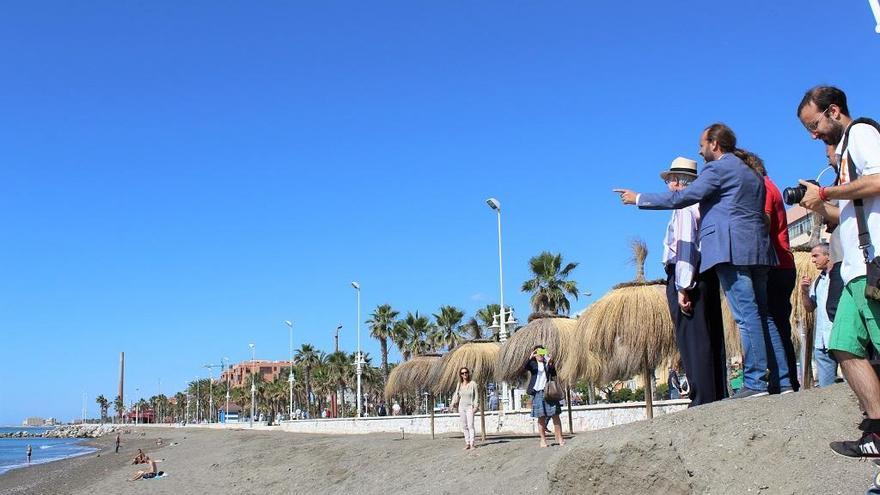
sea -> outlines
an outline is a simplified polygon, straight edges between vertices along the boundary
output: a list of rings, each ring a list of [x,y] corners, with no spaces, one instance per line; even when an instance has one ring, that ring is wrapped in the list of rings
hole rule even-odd
[[[86,454],[98,450],[82,444],[82,439],[27,438],[0,438],[0,476],[12,469],[27,467],[26,450],[29,444],[32,448],[31,465],[45,463]],[[0,427],[0,433],[24,431],[35,433],[42,433],[52,428],[48,427],[23,427]]]

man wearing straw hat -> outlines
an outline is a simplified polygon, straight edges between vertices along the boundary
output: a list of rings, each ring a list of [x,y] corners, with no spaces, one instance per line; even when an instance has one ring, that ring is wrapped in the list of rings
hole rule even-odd
[[[778,364],[775,359],[769,363],[765,341],[770,341],[774,347],[781,342],[777,329],[768,315],[767,296],[768,268],[778,263],[764,218],[765,188],[762,178],[749,168],[733,153],[736,149],[736,136],[728,126],[717,122],[706,128],[700,136],[700,153],[706,163],[702,173],[689,187],[664,193],[640,194],[628,189],[615,189],[624,204],[633,204],[642,209],[678,209],[699,203],[701,222],[698,240],[701,258],[700,269],[701,274],[714,270],[727,297],[733,315],[740,328],[744,357],[744,387],[733,398],[759,397],[768,394],[768,364]],[[780,372],[779,366],[771,366],[770,371],[778,379]]]
[[[697,406],[726,398],[724,341],[718,282],[713,270],[699,275],[700,253],[697,243],[700,221],[700,212],[697,203],[683,208],[674,210],[666,230],[664,240],[663,261],[667,275],[667,298],[675,330],[676,342],[690,386],[688,395],[691,400],[690,406]],[[677,156],[672,162],[669,170],[659,173],[670,191],[682,191],[697,178],[697,161]]]

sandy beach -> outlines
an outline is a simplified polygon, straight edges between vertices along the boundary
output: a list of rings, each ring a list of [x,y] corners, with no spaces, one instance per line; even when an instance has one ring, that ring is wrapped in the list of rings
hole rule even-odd
[[[376,435],[324,436],[255,431],[222,431],[193,428],[134,428],[123,436],[123,447],[119,456],[112,453],[113,435],[94,441],[103,448],[99,453],[11,472],[0,477],[0,494],[168,494],[193,493],[247,494],[340,493],[459,493],[463,490],[485,493],[842,493],[863,493],[879,469],[871,463],[838,457],[826,447],[829,440],[852,436],[858,419],[854,398],[845,384],[783,396],[718,403],[656,419],[577,435],[564,446],[538,450],[536,438],[517,436],[491,437],[476,451],[464,452],[459,438],[450,434],[434,440],[422,436]],[[158,466],[169,475],[163,479],[126,482],[137,468],[128,464],[139,446],[154,458],[165,459]],[[156,449],[155,438],[162,436],[165,446]]]

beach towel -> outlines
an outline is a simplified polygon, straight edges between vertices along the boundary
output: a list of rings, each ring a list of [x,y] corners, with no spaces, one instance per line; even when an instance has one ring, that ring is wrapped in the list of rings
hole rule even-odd
[[[168,475],[164,471],[160,471],[153,476],[149,476],[145,475],[142,479],[145,480],[158,479],[166,477]],[[152,473],[147,473],[150,474]]]

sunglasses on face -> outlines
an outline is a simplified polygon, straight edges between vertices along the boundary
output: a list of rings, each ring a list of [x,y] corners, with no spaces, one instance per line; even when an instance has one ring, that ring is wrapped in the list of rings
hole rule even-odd
[[[469,375],[469,372],[467,371],[462,371],[461,370],[460,375]]]

